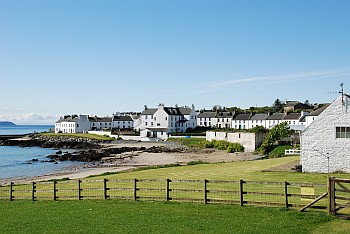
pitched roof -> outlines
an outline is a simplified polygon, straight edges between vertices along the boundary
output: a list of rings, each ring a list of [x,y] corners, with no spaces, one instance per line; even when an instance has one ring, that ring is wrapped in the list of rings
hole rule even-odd
[[[159,109],[155,108],[150,108],[145,110],[140,114],[145,115],[152,115]]]
[[[169,115],[175,115],[179,116],[177,115],[182,115],[182,114],[179,108],[169,107],[164,107],[164,111]]]
[[[285,116],[284,116],[283,120],[299,120],[300,116],[301,118],[301,113],[289,113]]]
[[[182,115],[190,115],[192,110],[192,108],[186,107],[179,107],[179,110]]]
[[[234,119],[235,120],[249,120],[251,116],[251,114],[241,113],[239,114],[237,114]]]
[[[272,115],[267,118],[267,120],[283,120],[283,119],[285,115],[284,113],[273,113]]]
[[[216,114],[216,118],[233,118],[233,114],[234,115],[232,112],[219,112]]]
[[[198,114],[197,118],[214,118],[216,116],[216,112],[205,112]]]
[[[261,114],[256,114],[251,117],[250,120],[265,120],[270,116],[266,113],[259,113]]]
[[[132,118],[129,116],[114,116],[113,119],[113,121],[132,121]]]
[[[92,122],[112,122],[112,117],[98,117],[94,116],[96,117],[89,117],[89,120]]]
[[[310,113],[308,116],[318,116],[331,104],[327,104],[323,106],[324,107],[319,108],[316,110]]]
[[[79,121],[79,119],[78,115],[66,115],[62,117],[57,121],[54,123],[69,122],[75,122]]]

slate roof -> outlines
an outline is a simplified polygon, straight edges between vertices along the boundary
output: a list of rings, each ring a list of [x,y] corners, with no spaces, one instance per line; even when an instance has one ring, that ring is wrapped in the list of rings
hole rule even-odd
[[[216,116],[216,112],[205,112],[198,114],[197,118],[214,118]]]
[[[289,113],[282,119],[285,120],[299,120],[300,116],[301,118],[301,113]]]
[[[179,110],[182,115],[190,115],[192,110],[192,108],[186,107],[179,107]]]
[[[112,122],[112,117],[98,117],[94,116],[96,117],[89,117],[89,120],[92,122]]]
[[[155,108],[151,108],[144,110],[142,113],[142,115],[151,115],[155,114],[155,112],[159,109]]]
[[[132,121],[132,118],[129,116],[114,116],[113,119],[113,121]]]
[[[310,113],[308,116],[318,116],[331,104],[328,104]]]
[[[234,119],[235,120],[249,120],[251,116],[250,112],[249,114],[243,113],[239,113],[241,114],[237,114]]]
[[[264,113],[259,113],[261,114],[256,114],[251,117],[250,120],[265,120],[270,116],[268,114]]]
[[[164,111],[169,115],[174,115],[179,116],[179,115],[181,116],[182,114],[180,110],[181,109],[174,107],[176,108],[170,107],[164,107]]]
[[[235,115],[231,112],[218,112],[216,116],[218,118],[233,118],[233,115]]]
[[[77,122],[79,119],[78,115],[67,115],[61,118],[57,121],[54,123],[69,122]]]
[[[285,115],[284,113],[273,113],[272,115],[267,118],[267,120],[283,120],[283,119]]]

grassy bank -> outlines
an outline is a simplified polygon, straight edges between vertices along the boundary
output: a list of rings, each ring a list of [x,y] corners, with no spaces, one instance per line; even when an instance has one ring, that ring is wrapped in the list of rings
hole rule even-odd
[[[26,201],[6,202],[0,201],[2,207],[0,232],[5,233],[274,233],[346,233],[350,226],[350,222],[335,219],[322,213],[302,213],[291,210],[268,208],[245,207],[221,205],[181,204],[176,203],[112,201],[76,201],[44,202],[30,202]]]
[[[116,140],[115,138],[107,136],[108,135],[104,135],[88,134],[81,134],[75,133],[77,134],[71,133],[73,134],[63,133],[42,133],[40,134],[44,136],[57,137],[68,137],[85,138],[94,140],[107,141],[111,141]]]

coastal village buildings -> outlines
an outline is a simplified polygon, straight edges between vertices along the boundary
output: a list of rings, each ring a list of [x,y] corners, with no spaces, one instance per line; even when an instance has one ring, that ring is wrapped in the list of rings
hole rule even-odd
[[[98,131],[108,131],[114,129],[121,130],[135,130],[139,132],[141,137],[150,138],[166,139],[174,132],[181,133],[185,132],[189,129],[193,129],[197,127],[221,128],[234,129],[251,129],[257,126],[261,126],[265,128],[270,129],[276,125],[283,122],[288,122],[291,129],[301,131],[313,122],[316,118],[326,107],[326,106],[310,113],[306,111],[297,112],[271,113],[261,113],[255,114],[251,112],[245,113],[241,113],[225,111],[206,111],[199,113],[196,111],[194,105],[190,107],[186,106],[180,107],[167,107],[160,103],[157,108],[148,108],[146,105],[142,113],[127,112],[129,113],[116,113],[109,117],[102,117],[83,115],[69,115],[61,117],[55,124],[55,132],[70,133],[83,133],[91,130]],[[288,110],[296,110],[292,108],[301,108],[300,103],[296,102],[291,104]]]
[[[301,134],[301,163],[303,172],[317,172],[324,173],[343,172],[350,173],[350,95],[342,94],[329,106],[324,108],[323,112],[319,114]],[[312,112],[310,118],[315,116]]]
[[[141,137],[147,137],[154,138],[165,139],[173,132],[185,132],[188,128],[192,128],[192,129],[197,127],[197,113],[193,104],[191,108],[186,106],[184,107],[165,107],[164,104],[159,104],[157,108],[149,108],[145,105],[145,110],[142,112],[140,117],[141,121],[139,125],[139,129]]]

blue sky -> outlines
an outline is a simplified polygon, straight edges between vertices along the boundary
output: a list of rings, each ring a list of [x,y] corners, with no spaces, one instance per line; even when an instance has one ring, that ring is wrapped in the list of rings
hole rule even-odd
[[[210,0],[56,0],[0,0],[0,120],[10,120],[20,123],[51,123],[61,114],[86,114],[109,115],[117,111],[142,111],[144,105],[155,106],[161,102],[168,106],[194,104],[198,109],[209,108],[217,104],[228,107],[237,106],[242,108],[271,105],[275,99],[309,101],[313,103],[332,102],[338,95],[326,93],[339,90],[339,83],[344,82],[345,92],[350,86],[350,1],[344,0],[263,0]]]

